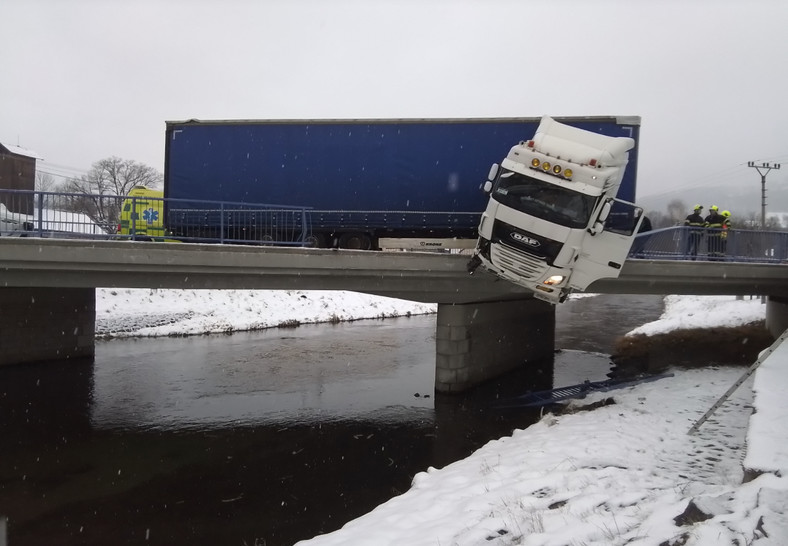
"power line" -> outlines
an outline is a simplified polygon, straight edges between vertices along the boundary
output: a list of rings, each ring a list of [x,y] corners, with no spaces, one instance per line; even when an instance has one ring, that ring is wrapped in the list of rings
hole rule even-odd
[[[46,161],[42,161],[45,165],[46,169],[47,168],[63,171],[69,171],[75,173],[82,174],[86,174],[88,171],[88,169],[81,168],[64,165],[59,164]]]
[[[37,168],[36,170],[36,174],[44,174],[60,178],[69,179],[74,178],[78,178],[83,175],[76,175],[60,173]]]
[[[739,163],[718,171],[712,172],[696,178],[694,182],[686,182],[678,186],[684,191],[689,189],[702,188],[709,186],[720,186],[725,184],[720,182],[728,178],[732,182],[741,182],[744,177],[743,171],[741,169],[748,166],[753,161]],[[677,192],[676,188],[657,193],[650,193],[648,197],[661,197]],[[773,163],[784,158],[788,159],[788,155],[780,156],[771,157],[763,161],[769,161]]]
[[[44,174],[67,180],[75,178],[81,178],[87,174],[87,170],[69,166],[56,164],[54,163],[42,161],[43,164],[36,164],[36,174]]]
[[[740,169],[746,164],[742,163],[733,167],[707,174],[697,180],[693,183],[685,183],[678,186],[684,191],[688,189],[701,188],[713,185],[720,185],[720,180],[727,178],[733,178],[741,173]],[[653,193],[649,194],[649,197],[658,197],[668,195],[676,192],[676,189],[671,189],[658,193]]]

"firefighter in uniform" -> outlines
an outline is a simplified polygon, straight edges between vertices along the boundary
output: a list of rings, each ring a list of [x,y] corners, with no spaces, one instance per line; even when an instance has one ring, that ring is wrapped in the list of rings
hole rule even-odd
[[[709,260],[718,260],[721,256],[721,231],[724,218],[719,212],[719,208],[715,205],[710,206],[710,212],[705,219],[706,225],[708,229],[707,248]]]
[[[726,254],[729,231],[731,228],[731,214],[729,210],[725,210],[720,214],[723,218],[721,229],[720,238],[720,251],[723,256]]]
[[[685,255],[690,256],[692,260],[696,260],[698,249],[703,233],[702,227],[703,228],[707,225],[704,219],[701,215],[701,211],[703,210],[703,206],[699,205],[694,206],[693,213],[687,216],[683,224],[693,229],[688,230],[685,252]]]

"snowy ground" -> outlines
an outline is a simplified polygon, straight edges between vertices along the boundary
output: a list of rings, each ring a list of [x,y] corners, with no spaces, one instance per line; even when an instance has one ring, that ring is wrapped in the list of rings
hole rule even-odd
[[[298,546],[368,545],[530,545],[551,546],[628,545],[678,546],[683,545],[788,545],[788,478],[766,473],[743,485],[742,462],[746,455],[783,469],[785,461],[769,461],[770,452],[748,454],[745,445],[753,398],[752,377],[692,436],[687,431],[744,372],[744,368],[709,368],[688,370],[674,369],[672,377],[606,393],[598,393],[570,404],[577,412],[559,415],[547,414],[537,423],[506,438],[490,442],[469,457],[441,469],[428,468],[414,477],[411,489],[333,533],[300,542]],[[277,325],[291,321],[310,322],[434,312],[435,306],[349,293],[311,292],[182,291],[148,290],[98,290],[97,295],[97,331],[110,335],[159,335],[219,332]],[[759,300],[736,300],[731,297],[671,297],[667,298],[664,317],[631,333],[653,334],[683,327],[689,315],[693,327],[743,324],[763,319],[766,310]],[[769,381],[760,381],[759,396],[772,394],[769,404],[784,412],[785,396],[779,396],[788,374],[788,350],[771,358]],[[615,403],[584,412],[583,406],[610,396]],[[691,500],[708,519],[684,515]],[[119,328],[118,317],[134,317],[136,326]],[[774,442],[750,442],[772,450]],[[763,434],[774,434],[775,422]]]
[[[434,313],[437,309],[437,304],[427,304],[373,296],[353,292],[329,291],[235,290],[111,289],[97,289],[96,294],[96,332],[100,337],[191,335],[261,329],[286,325],[352,320]]]

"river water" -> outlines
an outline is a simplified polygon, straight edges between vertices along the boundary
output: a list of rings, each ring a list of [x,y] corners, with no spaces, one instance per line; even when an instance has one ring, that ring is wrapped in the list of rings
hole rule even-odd
[[[572,300],[557,307],[556,354],[553,362],[539,363],[461,396],[434,396],[435,315],[184,338],[114,340],[98,342],[94,362],[60,362],[0,369],[0,517],[7,517],[8,546],[48,544],[285,545],[335,529],[407,489],[414,474],[430,466],[441,467],[465,457],[489,440],[506,435],[539,419],[539,409],[502,410],[495,407],[498,400],[531,390],[604,379],[611,365],[607,356],[615,339],[635,327],[660,316],[663,300],[657,296],[598,296]]]

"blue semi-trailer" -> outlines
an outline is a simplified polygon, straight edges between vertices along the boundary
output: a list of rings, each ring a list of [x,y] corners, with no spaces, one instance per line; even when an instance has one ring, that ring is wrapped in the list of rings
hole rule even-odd
[[[478,236],[477,227],[490,197],[481,189],[491,164],[501,159],[513,145],[532,136],[542,118],[472,118],[460,119],[272,120],[195,120],[166,122],[164,197],[173,203],[191,199],[254,204],[283,205],[309,208],[309,241],[313,246],[367,249],[386,247],[473,247]],[[639,142],[639,117],[556,117],[567,124],[609,136],[628,136]],[[630,161],[618,196],[633,202],[636,188],[637,148],[630,153]],[[178,236],[177,214],[166,214],[169,229]],[[266,233],[251,230],[244,237],[273,239]],[[206,222],[215,222],[215,216],[205,214]],[[215,226],[204,226],[206,235]]]

